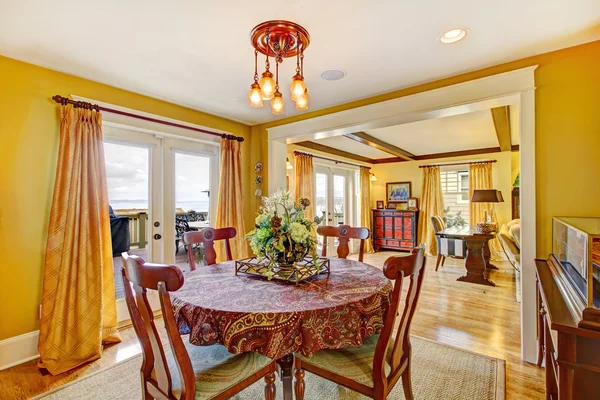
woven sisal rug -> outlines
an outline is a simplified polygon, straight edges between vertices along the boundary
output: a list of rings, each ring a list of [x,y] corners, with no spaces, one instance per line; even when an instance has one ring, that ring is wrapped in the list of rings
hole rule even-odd
[[[413,354],[413,365],[412,378],[414,397],[418,400],[456,399],[481,400],[505,400],[505,366],[504,361],[412,336]],[[141,355],[127,360],[91,375],[79,379],[35,398],[47,400],[128,400],[141,399],[141,387],[139,373]],[[306,387],[305,400],[333,399],[367,399],[364,396],[306,372]],[[264,398],[264,385],[261,380],[232,399],[239,400],[256,400]],[[388,399],[404,399],[401,381],[399,381]],[[277,399],[281,399],[282,389],[278,379]]]

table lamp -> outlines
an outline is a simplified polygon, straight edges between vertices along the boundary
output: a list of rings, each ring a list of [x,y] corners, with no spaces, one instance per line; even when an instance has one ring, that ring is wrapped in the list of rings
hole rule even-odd
[[[489,190],[474,190],[472,195],[471,202],[478,203],[495,203],[504,202],[502,194],[499,190],[491,189]],[[487,223],[492,221],[488,221],[488,214],[486,208],[485,213],[485,217],[484,222]],[[492,204],[492,219],[495,219],[495,209]]]

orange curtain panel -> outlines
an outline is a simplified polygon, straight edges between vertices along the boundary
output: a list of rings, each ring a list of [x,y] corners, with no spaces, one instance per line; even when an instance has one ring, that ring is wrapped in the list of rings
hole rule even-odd
[[[220,164],[221,170],[219,187],[218,204],[216,220],[216,228],[232,227],[236,229],[237,233],[236,237],[231,240],[231,248],[233,259],[239,259],[247,257],[248,251],[247,243],[245,239],[246,232],[245,228],[243,207],[244,203],[242,183],[242,172],[240,142],[222,137],[220,149]],[[225,260],[225,247],[223,243],[219,243],[217,252],[219,260]]]
[[[60,144],[46,249],[39,340],[38,347],[40,355],[39,367],[47,369],[53,375],[59,374],[101,357],[103,344],[120,342],[118,333],[107,185],[105,167],[100,113],[68,105],[60,107]]]
[[[443,197],[441,185],[440,171],[439,167],[423,167],[421,208],[419,218],[419,224],[418,237],[420,241],[426,245],[426,253],[429,255],[437,255],[437,244],[435,234],[431,222],[431,216],[438,216],[443,217],[444,213]]]
[[[360,226],[371,230],[372,226],[372,214],[371,210],[370,187],[370,169],[360,167],[360,190],[361,194],[360,203]],[[371,233],[371,237],[365,241],[365,252],[372,253],[374,252],[372,241],[372,231]]]
[[[315,184],[315,177],[313,163],[313,156],[306,154],[295,154],[296,164],[296,189],[295,187],[296,202],[299,203],[300,198],[306,198],[310,200],[311,204],[305,211],[305,216],[310,220],[314,220]]]
[[[474,190],[486,190],[493,189],[493,184],[492,163],[477,163],[470,165],[469,174],[469,199],[472,198]],[[487,203],[476,203],[470,202],[470,225],[473,226],[483,221],[485,217],[485,212],[487,209],[488,215],[491,215],[492,209],[492,205]],[[498,238],[495,238],[489,242],[492,261],[500,261],[506,259]]]

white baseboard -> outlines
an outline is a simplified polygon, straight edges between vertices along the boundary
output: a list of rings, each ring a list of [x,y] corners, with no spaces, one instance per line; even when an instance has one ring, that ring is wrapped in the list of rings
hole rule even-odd
[[[36,331],[13,337],[0,341],[0,370],[6,369],[11,367],[39,357],[38,348],[38,341],[39,331]]]

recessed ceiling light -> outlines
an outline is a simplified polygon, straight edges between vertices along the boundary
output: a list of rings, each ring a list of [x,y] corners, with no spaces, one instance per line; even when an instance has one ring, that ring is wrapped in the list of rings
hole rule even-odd
[[[465,37],[467,33],[467,30],[460,28],[456,28],[446,32],[440,37],[440,41],[445,44],[454,43],[459,41]]]
[[[321,75],[321,77],[326,80],[333,81],[342,79],[346,74],[346,72],[340,69],[331,69],[324,71]]]

